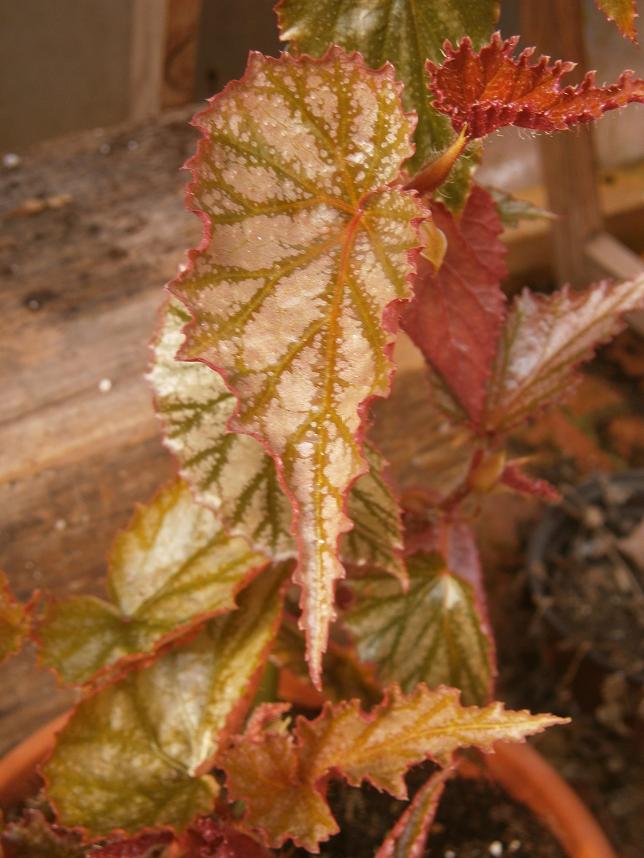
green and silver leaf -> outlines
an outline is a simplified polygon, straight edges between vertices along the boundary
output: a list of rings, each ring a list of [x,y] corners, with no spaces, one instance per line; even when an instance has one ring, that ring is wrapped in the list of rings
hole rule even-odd
[[[171,636],[208,617],[233,610],[236,606],[235,596],[268,561],[266,556],[250,549],[244,539],[228,536],[222,529],[216,514],[196,502],[183,480],[176,480],[160,491],[149,504],[140,507],[129,525],[116,539],[111,553],[108,586],[111,602],[85,595],[49,602],[37,628],[42,664],[55,669],[66,683],[81,684],[127,660],[148,654]]]
[[[137,670],[82,702],[59,735],[54,752],[44,767],[48,795],[57,809],[60,823],[72,827],[80,826],[98,837],[119,829],[131,833],[150,826],[168,825],[181,830],[197,815],[211,811],[218,789],[215,781],[206,773],[218,751],[222,735],[238,726],[279,625],[285,570],[281,565],[264,572],[241,596],[239,610],[208,622],[191,642],[163,652],[151,666]]]
[[[460,577],[450,572],[438,555],[419,552],[408,559],[409,588],[404,593],[399,582],[389,576],[371,574],[350,578],[346,583],[354,595],[354,601],[343,615],[343,622],[355,641],[361,658],[376,665],[379,677],[383,683],[397,682],[405,692],[411,692],[420,681],[433,688],[442,684],[460,688],[465,704],[482,704],[489,700],[493,667],[491,645],[482,619],[478,612],[472,587]]]

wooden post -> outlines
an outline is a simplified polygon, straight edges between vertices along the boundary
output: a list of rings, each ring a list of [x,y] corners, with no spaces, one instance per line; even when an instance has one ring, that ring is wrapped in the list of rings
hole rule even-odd
[[[202,0],[169,0],[167,10],[167,19],[164,56],[164,78],[162,90],[162,108],[178,107],[196,100],[196,72],[198,39]]]
[[[160,108],[163,76],[164,44],[165,43],[167,0],[132,0],[131,13],[130,74],[129,120],[136,121],[146,119],[157,114]]]
[[[603,225],[597,182],[597,165],[592,126],[584,125],[577,129],[541,137],[539,141],[543,176],[547,191],[548,207],[560,216],[551,229],[556,276],[560,284],[566,282],[578,286],[586,284],[598,274],[596,267],[586,254],[586,246],[593,237],[602,231]],[[584,44],[582,0],[521,0],[521,27],[524,45],[535,45],[538,52],[549,55],[556,59],[572,60],[579,65],[569,76],[571,84],[580,81],[587,68]]]

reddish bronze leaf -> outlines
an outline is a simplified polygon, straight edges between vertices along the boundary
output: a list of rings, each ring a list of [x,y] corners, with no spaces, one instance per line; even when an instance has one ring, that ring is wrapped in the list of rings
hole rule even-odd
[[[432,205],[433,222],[446,237],[447,247],[438,272],[424,255],[419,258],[415,297],[403,314],[402,325],[421,350],[451,396],[474,424],[478,424],[483,411],[486,382],[490,375],[505,311],[505,298],[498,282],[506,273],[505,260],[506,250],[499,238],[502,228],[496,207],[489,193],[479,186],[474,186],[461,217],[457,220],[440,202]]]
[[[546,132],[565,130],[575,125],[599,118],[605,112],[631,103],[644,101],[644,81],[629,71],[623,73],[615,83],[601,87],[595,86],[595,73],[590,71],[578,85],[562,87],[561,78],[575,67],[573,63],[560,61],[551,64],[548,57],[542,57],[535,63],[530,63],[535,49],[527,48],[516,58],[512,57],[520,37],[503,40],[497,32],[488,45],[476,53],[469,38],[463,39],[457,48],[445,43],[446,60],[441,66],[427,62],[434,108],[450,116],[455,129],[460,131],[466,124],[469,138],[480,138],[499,128],[510,125]]]

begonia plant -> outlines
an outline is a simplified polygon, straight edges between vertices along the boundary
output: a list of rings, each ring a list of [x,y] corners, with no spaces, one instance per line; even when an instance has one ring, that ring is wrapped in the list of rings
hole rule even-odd
[[[495,656],[472,520],[481,497],[492,491],[517,491],[556,501],[557,492],[506,454],[506,437],[522,422],[569,393],[579,364],[620,329],[624,315],[644,301],[644,278],[538,295],[526,290],[509,302],[501,287],[507,253],[501,238],[503,208],[516,218],[522,206],[474,181],[483,137],[508,124],[540,132],[561,132],[644,97],[644,82],[626,71],[614,85],[597,86],[591,74],[575,87],[564,85],[572,64],[534,56],[493,31],[498,11],[495,0],[443,0],[418,4],[398,0],[281,0],[276,11],[287,51],[276,59],[252,52],[242,79],[228,84],[194,120],[202,136],[191,160],[187,204],[203,221],[203,238],[169,288],[153,343],[149,376],[167,447],[177,459],[179,475],[138,510],[110,553],[107,597],[47,598],[24,608],[0,585],[0,655],[9,654],[27,634],[38,643],[40,662],[82,693],[42,771],[54,822],[38,809],[6,827],[1,840],[8,858],[20,855],[103,856],[266,856],[290,843],[314,854],[339,828],[326,796],[333,778],[357,787],[365,782],[404,801],[408,769],[431,760],[436,766],[377,851],[377,856],[421,856],[439,797],[464,748],[492,752],[497,741],[519,741],[563,719],[507,709],[495,699]],[[401,328],[426,358],[433,408],[452,442],[445,463],[437,453],[433,485],[400,495],[370,434],[371,403],[389,394],[394,373],[393,345]],[[599,4],[629,37],[635,37],[632,4],[603,0]]]

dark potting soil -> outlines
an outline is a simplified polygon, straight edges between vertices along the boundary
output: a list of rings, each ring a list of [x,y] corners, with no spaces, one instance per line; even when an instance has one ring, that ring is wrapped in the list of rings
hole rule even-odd
[[[546,546],[542,564],[536,569],[543,587],[544,605],[565,637],[573,644],[584,644],[611,669],[644,679],[644,478],[637,484],[612,482],[605,478],[598,478],[600,489],[596,497],[589,498],[575,491],[567,494],[563,509],[567,516]]]
[[[565,854],[554,838],[527,807],[513,800],[499,787],[488,781],[454,778],[445,788],[424,856],[434,858],[547,858],[565,858]],[[388,832],[406,805],[370,787],[351,788],[339,783],[333,785],[329,795],[330,802],[341,829],[340,833],[321,846],[320,858],[372,858]],[[309,854],[302,850],[283,850],[283,858],[304,858]]]

